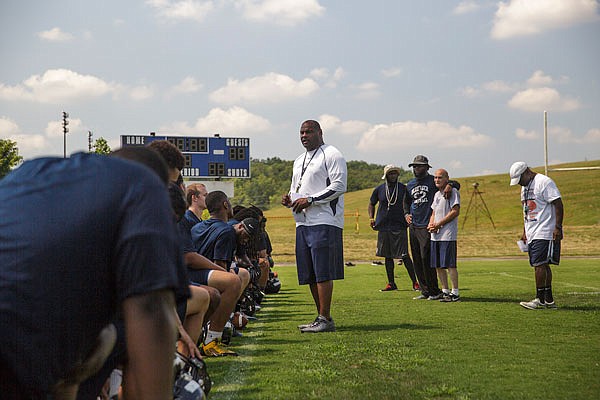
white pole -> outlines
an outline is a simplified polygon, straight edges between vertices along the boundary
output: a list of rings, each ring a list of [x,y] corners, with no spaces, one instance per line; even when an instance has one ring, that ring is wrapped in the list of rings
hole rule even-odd
[[[548,151],[547,122],[547,111],[544,111],[544,167],[545,175],[548,176]]]

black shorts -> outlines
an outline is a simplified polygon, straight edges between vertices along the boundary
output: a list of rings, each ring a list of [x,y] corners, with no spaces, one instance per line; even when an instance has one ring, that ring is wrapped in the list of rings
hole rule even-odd
[[[388,258],[401,258],[408,254],[408,237],[406,229],[398,231],[382,231],[378,232],[377,249],[376,256]]]
[[[549,264],[559,265],[560,259],[561,240],[532,240],[528,245],[529,258],[530,264],[533,267],[544,265],[551,265]]]

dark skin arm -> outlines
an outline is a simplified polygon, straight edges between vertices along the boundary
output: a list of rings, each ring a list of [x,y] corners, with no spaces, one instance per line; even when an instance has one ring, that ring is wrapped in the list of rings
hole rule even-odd
[[[175,306],[173,293],[169,290],[161,290],[128,298],[122,302],[123,316],[125,320],[128,360],[123,382],[125,398],[132,399],[140,399],[161,400],[172,398],[174,344],[176,340],[176,322],[172,311]]]
[[[553,240],[562,240],[563,238],[562,223],[563,225],[564,208],[563,203],[560,197],[551,203],[554,207],[556,219],[556,226],[553,232]]]
[[[370,203],[369,202],[368,209],[368,213],[370,220],[370,225],[374,230],[375,222],[374,218],[375,214],[375,205]]]
[[[185,265],[193,269],[199,269],[197,270],[205,269],[209,269],[218,270],[226,272],[226,269],[212,262],[205,257],[197,253],[193,252],[188,252],[184,254],[184,261]]]

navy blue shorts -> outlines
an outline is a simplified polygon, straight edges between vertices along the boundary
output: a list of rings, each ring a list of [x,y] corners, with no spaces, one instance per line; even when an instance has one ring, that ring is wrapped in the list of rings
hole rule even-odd
[[[456,268],[457,264],[457,241],[431,241],[431,247],[430,262],[432,268]]]
[[[530,264],[533,267],[552,264],[559,265],[560,259],[560,254],[561,240],[532,240],[528,245],[529,258]]]
[[[343,250],[343,244],[342,229],[331,225],[317,225],[315,226],[298,226],[296,229],[296,257],[298,277],[299,284],[308,284],[340,279],[344,279]]]
[[[208,281],[210,273],[213,270],[209,269],[196,269],[188,268],[188,274],[189,280],[193,283],[197,283],[203,285],[208,285]]]

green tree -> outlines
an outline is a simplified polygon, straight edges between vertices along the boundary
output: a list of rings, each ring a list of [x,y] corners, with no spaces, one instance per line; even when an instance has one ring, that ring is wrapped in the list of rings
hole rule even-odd
[[[18,154],[18,150],[17,143],[9,139],[0,139],[0,178],[2,178],[10,172],[12,168],[22,161],[23,157]]]
[[[99,138],[95,140],[94,147],[94,153],[99,154],[107,155],[111,153],[111,151],[112,151],[107,142],[103,137],[99,137]]]

